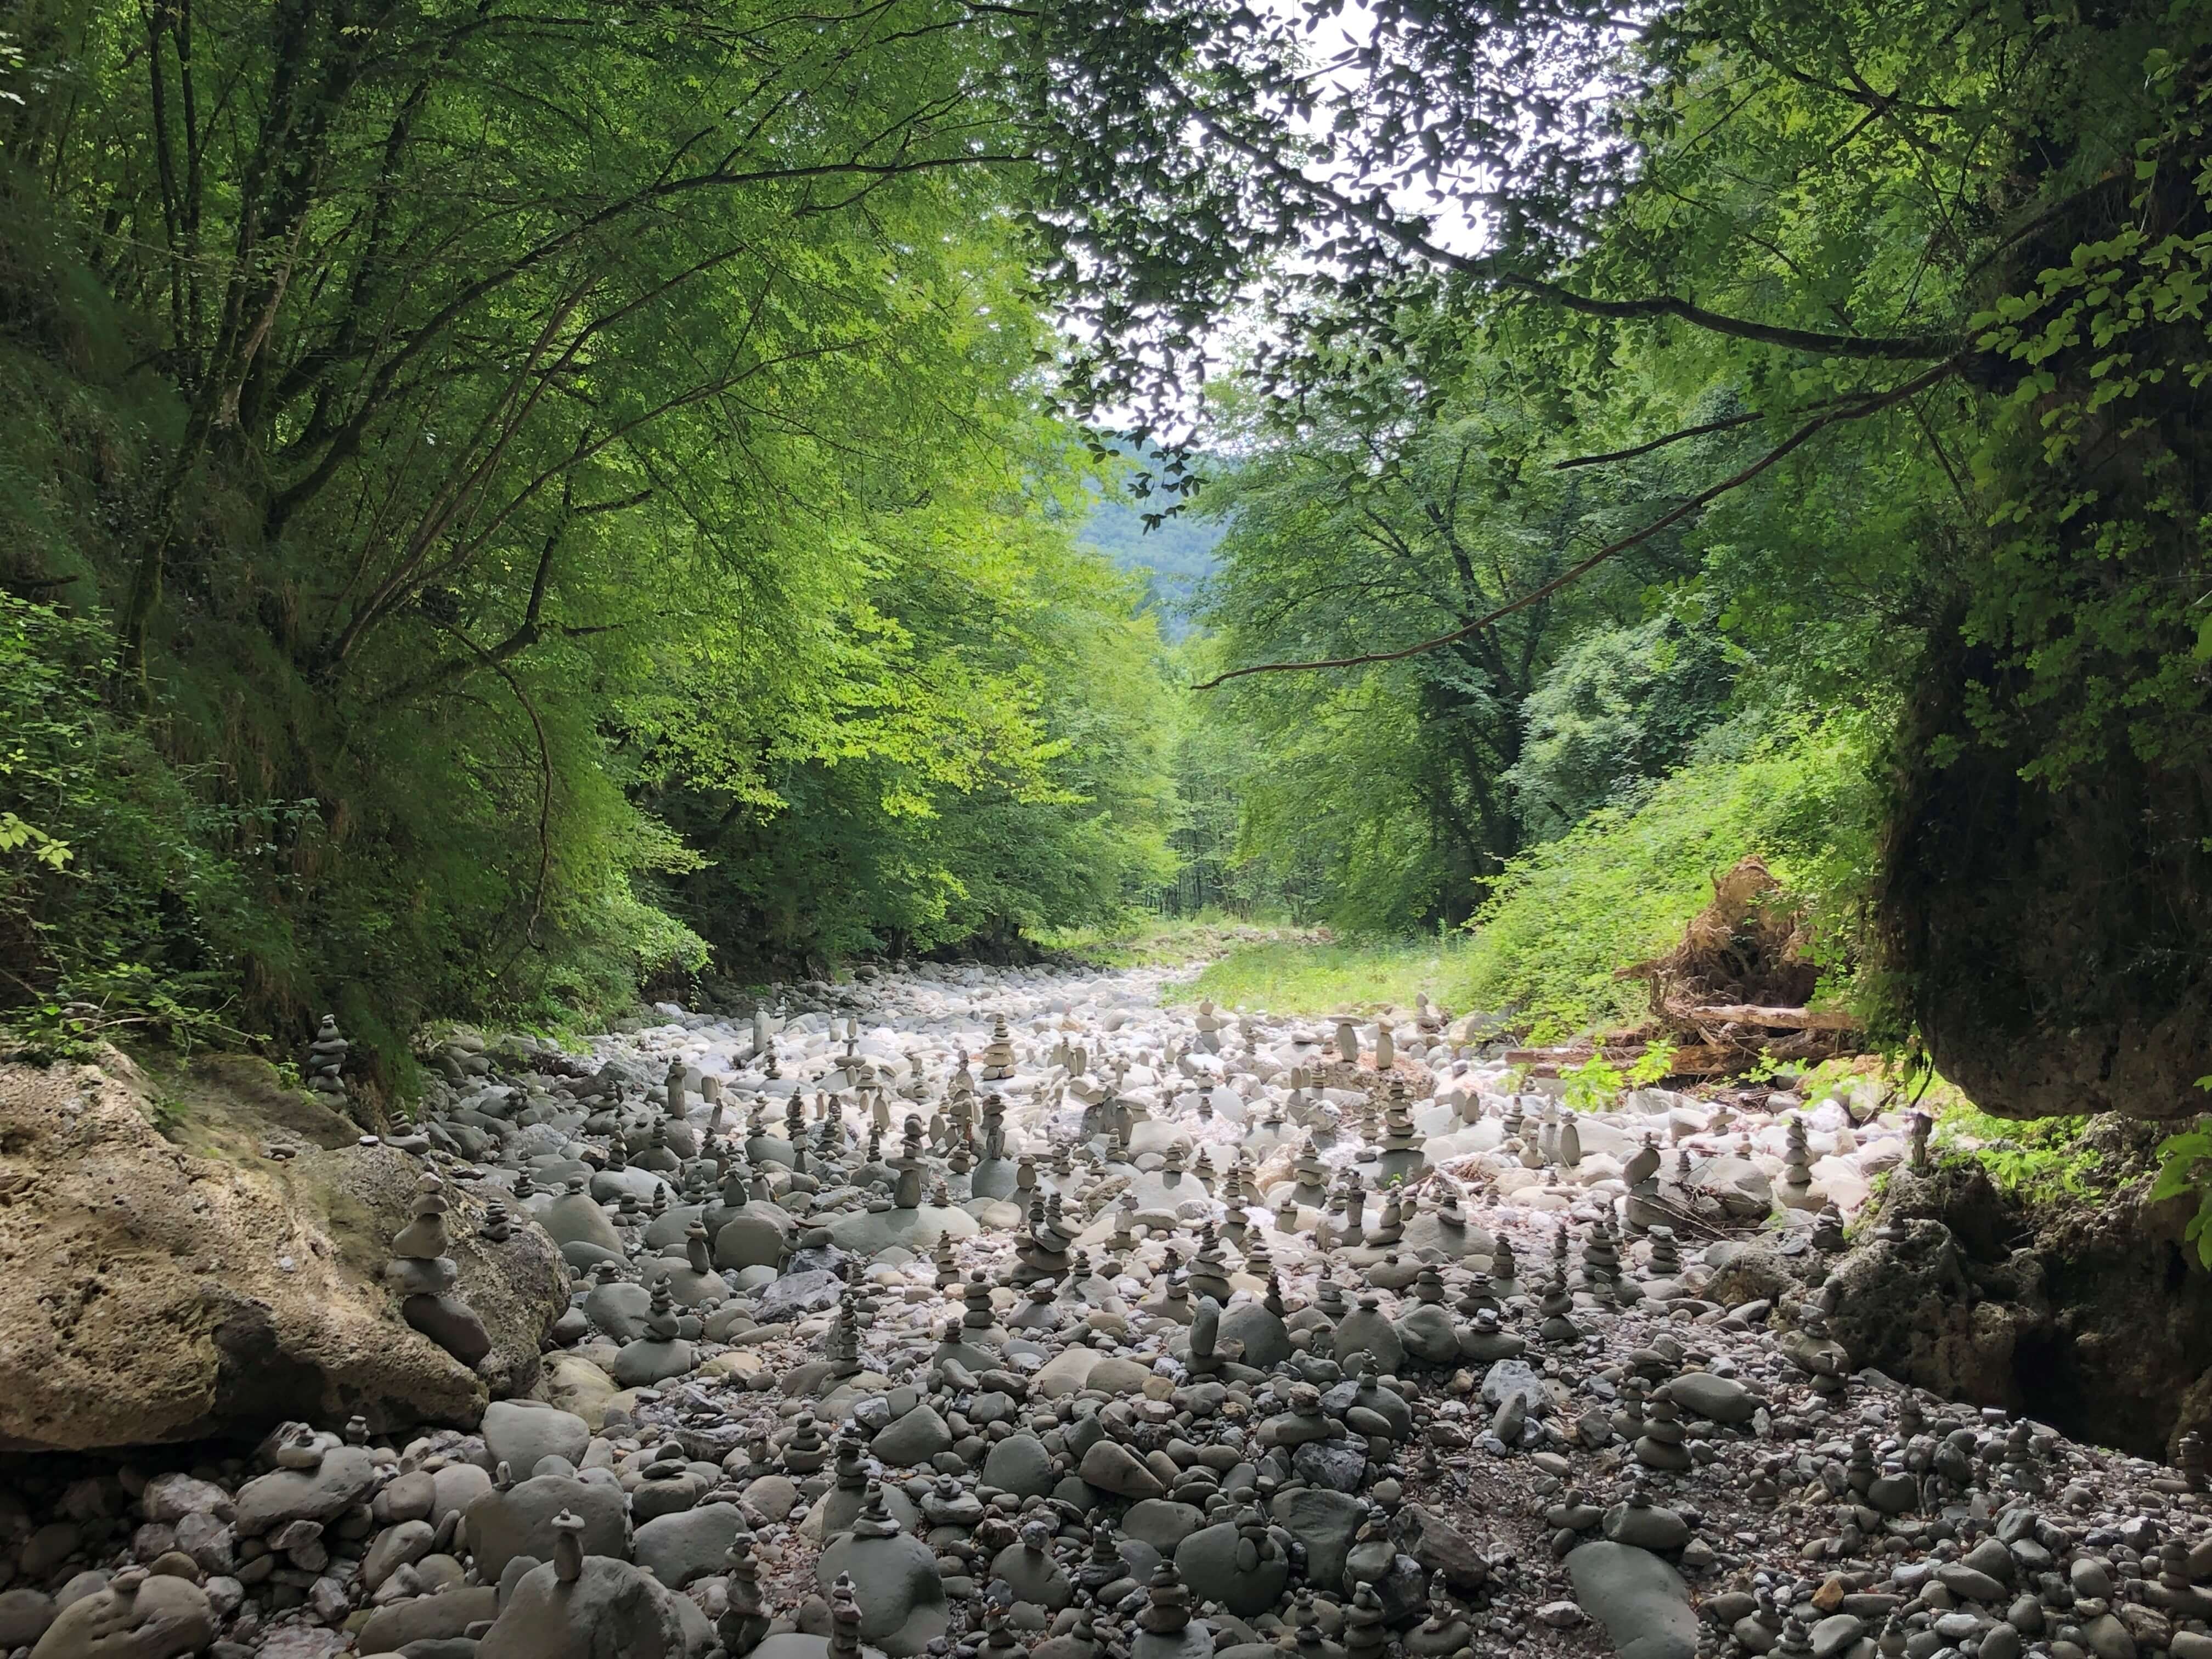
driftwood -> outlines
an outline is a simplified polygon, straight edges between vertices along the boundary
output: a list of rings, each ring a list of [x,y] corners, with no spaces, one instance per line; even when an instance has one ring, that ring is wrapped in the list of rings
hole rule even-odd
[[[1622,970],[1621,977],[1644,980],[1649,987],[1652,1026],[1680,1040],[1674,1074],[1708,1077],[1745,1070],[1763,1060],[1813,1063],[1856,1051],[1859,1022],[1853,1015],[1805,1006],[1819,981],[1806,915],[1759,859],[1747,856],[1716,880],[1711,901],[1689,922],[1680,942],[1665,955]]]
[[[1759,859],[1746,857],[1714,881],[1713,899],[1687,924],[1681,942],[1662,956],[1620,970],[1616,977],[1643,980],[1650,988],[1650,1015],[1633,1029],[1602,1032],[1576,1043],[1510,1049],[1504,1059],[1538,1077],[1556,1077],[1598,1058],[1626,1070],[1659,1046],[1669,1051],[1668,1077],[1714,1078],[1744,1072],[1764,1060],[1808,1064],[1856,1052],[1861,1023],[1854,1014],[1803,1006],[1820,981],[1820,969],[1812,957],[1807,918]]]
[[[1840,1011],[1817,1011],[1802,1008],[1761,1006],[1753,1005],[1715,1005],[1692,1006],[1682,1011],[1682,1018],[1700,1026],[1711,1023],[1732,1023],[1781,1030],[1849,1031],[1861,1028],[1857,1017]]]
[[[1646,981],[1653,1014],[1668,1025],[1680,1029],[1692,1011],[1709,1006],[1802,1007],[1817,984],[1820,971],[1809,955],[1806,918],[1760,860],[1747,856],[1714,881],[1713,899],[1688,922],[1683,938],[1673,949],[1657,957],[1620,970],[1619,977]]]

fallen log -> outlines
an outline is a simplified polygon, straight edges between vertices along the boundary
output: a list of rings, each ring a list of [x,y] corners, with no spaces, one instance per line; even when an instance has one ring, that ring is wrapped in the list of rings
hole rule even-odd
[[[1860,1030],[1861,1023],[1856,1016],[1842,1011],[1816,1011],[1802,1008],[1730,1004],[1690,1006],[1680,1011],[1680,1018],[1701,1025],[1710,1023],[1734,1023],[1779,1030],[1844,1031]]]
[[[1735,1046],[1698,1042],[1686,1042],[1675,1045],[1669,1063],[1669,1075],[1691,1076],[1711,1076],[1733,1072],[1750,1063],[1741,1049]]]

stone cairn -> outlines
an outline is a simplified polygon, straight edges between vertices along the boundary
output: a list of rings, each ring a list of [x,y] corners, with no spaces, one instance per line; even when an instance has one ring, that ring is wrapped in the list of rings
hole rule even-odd
[[[341,1073],[350,1046],[340,1031],[334,1016],[327,1013],[322,1016],[317,1034],[309,1045],[306,1079],[308,1088],[335,1109],[343,1110],[348,1091]]]
[[[385,1274],[402,1295],[401,1312],[407,1323],[434,1342],[465,1366],[474,1366],[490,1352],[491,1341],[477,1314],[454,1293],[459,1274],[458,1265],[451,1255],[447,1218],[450,1207],[441,1177],[427,1171],[418,1179],[411,1220],[395,1235]]]
[[[1016,1060],[1006,1021],[1002,1015],[994,1018],[991,1038],[981,1055],[981,1079],[986,1082],[1004,1081],[1014,1076]]]

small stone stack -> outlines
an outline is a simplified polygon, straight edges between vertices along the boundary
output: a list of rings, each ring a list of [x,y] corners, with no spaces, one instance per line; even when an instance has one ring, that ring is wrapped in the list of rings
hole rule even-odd
[[[348,1091],[341,1074],[350,1045],[339,1030],[334,1016],[327,1013],[322,1017],[317,1035],[309,1046],[306,1071],[307,1087],[336,1109],[343,1109]]]
[[[1006,1018],[1001,1015],[994,1018],[992,1037],[982,1054],[981,1079],[987,1082],[1007,1080],[1014,1075],[1015,1057]]]
[[[466,1303],[453,1293],[458,1279],[458,1265],[450,1255],[447,1218],[450,1207],[441,1177],[427,1171],[418,1181],[411,1221],[394,1237],[386,1276],[403,1294],[401,1313],[408,1324],[431,1340],[464,1365],[474,1367],[490,1352],[492,1343],[480,1319]]]
[[[921,1202],[923,1180],[927,1167],[924,1152],[922,1121],[917,1115],[908,1114],[904,1121],[901,1152],[892,1165],[898,1174],[892,1200],[896,1207],[908,1210],[918,1208]]]
[[[1784,1160],[1782,1204],[1790,1208],[1809,1208],[1812,1157],[1805,1123],[1802,1116],[1793,1115],[1787,1121]]]
[[[1384,1161],[1384,1180],[1393,1174],[1391,1158],[1413,1160],[1404,1173],[1410,1175],[1419,1169],[1423,1161],[1424,1138],[1413,1121],[1411,1104],[1402,1079],[1392,1074],[1382,1114],[1382,1135],[1379,1149]]]
[[[1039,1208],[1033,1211],[1028,1232],[1016,1249],[1018,1265],[1012,1270],[1012,1283],[1018,1288],[1047,1279],[1063,1280],[1073,1264],[1069,1253],[1074,1239],[1062,1224],[1060,1198],[1056,1193],[1045,1199]]]

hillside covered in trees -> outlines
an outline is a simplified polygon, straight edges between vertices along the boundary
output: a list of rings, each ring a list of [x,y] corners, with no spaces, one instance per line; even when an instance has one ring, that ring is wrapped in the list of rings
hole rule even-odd
[[[1579,3],[1270,7],[1202,0],[998,7],[907,0],[805,15],[731,0],[520,6],[506,0],[194,0],[139,9],[36,0],[9,14],[0,108],[0,1000],[33,1036],[97,1018],[292,1042],[328,1006],[382,1053],[433,1014],[562,1023],[714,975],[938,948],[1003,951],[1174,896],[1389,933],[1478,924],[1469,995],[1529,1022],[1603,1023],[1642,994],[1614,973],[1666,943],[1738,855],[1762,854],[1806,910],[1823,985],[1888,1044],[1919,1044],[1994,1110],[2187,1112],[2212,1061],[2212,651],[2202,410],[2212,275],[2204,9],[1687,0],[1615,13]]]
[[[1034,362],[1050,347],[1015,224],[1021,112],[998,92],[1013,31],[948,8],[894,6],[826,24],[738,7],[203,3],[181,8],[40,3],[13,16],[3,223],[4,544],[7,860],[0,923],[11,993],[284,1031],[325,1007],[386,1048],[430,1012],[561,1021],[684,982],[718,951],[732,973],[1103,920],[1163,872],[1155,635],[1135,583],[1075,543],[1090,467],[1080,444],[1041,410]]]

